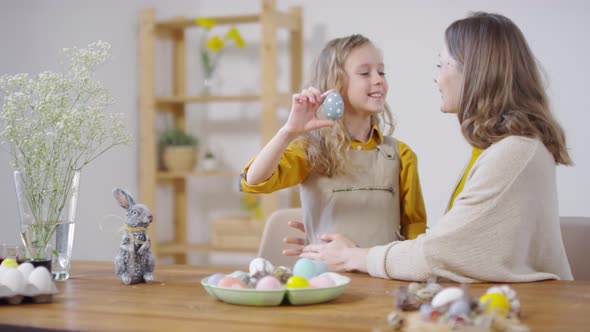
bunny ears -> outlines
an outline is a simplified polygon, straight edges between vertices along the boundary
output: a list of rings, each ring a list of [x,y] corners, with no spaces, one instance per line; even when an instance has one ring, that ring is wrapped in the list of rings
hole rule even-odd
[[[113,190],[113,194],[116,200],[119,204],[123,208],[128,210],[136,204],[136,203],[133,197],[126,190],[119,188],[114,188]]]

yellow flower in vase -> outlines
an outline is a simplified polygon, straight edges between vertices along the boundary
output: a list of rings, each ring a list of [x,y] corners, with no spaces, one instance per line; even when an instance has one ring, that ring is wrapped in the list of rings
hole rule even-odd
[[[247,46],[236,27],[231,27],[227,33],[222,37],[219,35],[215,35],[209,36],[210,32],[216,25],[216,21],[211,18],[202,17],[195,20],[196,24],[204,29],[201,39],[199,52],[200,54],[201,65],[203,73],[205,93],[208,93],[212,83],[211,80],[217,66],[223,50],[227,48],[229,44],[233,44],[240,48]]]
[[[252,219],[261,219],[262,217],[262,209],[261,209],[259,197],[251,194],[244,194],[241,198],[241,206],[243,210],[249,212]]]

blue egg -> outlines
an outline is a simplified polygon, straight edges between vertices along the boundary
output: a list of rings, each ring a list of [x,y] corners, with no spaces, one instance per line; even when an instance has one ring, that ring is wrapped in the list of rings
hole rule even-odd
[[[319,261],[311,261],[314,263],[315,267],[315,275],[319,275],[323,273],[328,272],[328,268],[327,264],[324,263]]]
[[[469,303],[467,301],[460,299],[461,300],[454,301],[451,305],[448,310],[448,314],[452,317],[460,316],[469,314],[471,312],[471,308]]]
[[[219,281],[220,280],[225,277],[225,275],[221,273],[216,273],[208,277],[207,282],[209,285],[216,286]]]
[[[340,94],[336,92],[330,92],[326,97],[323,102],[321,111],[324,116],[329,119],[336,120],[341,118],[344,112],[344,103],[342,98]]]
[[[305,258],[301,258],[294,264],[293,271],[293,275],[302,277],[308,280],[315,276],[316,275],[315,266],[314,262],[312,260]]]

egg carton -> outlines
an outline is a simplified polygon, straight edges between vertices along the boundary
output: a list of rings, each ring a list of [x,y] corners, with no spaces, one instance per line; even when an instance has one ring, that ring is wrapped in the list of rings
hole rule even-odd
[[[12,267],[0,266],[0,303],[19,304],[25,301],[30,301],[34,303],[47,303],[52,301],[53,295],[59,293],[49,271],[44,267],[40,266],[35,268],[31,263],[21,263],[17,268]]]

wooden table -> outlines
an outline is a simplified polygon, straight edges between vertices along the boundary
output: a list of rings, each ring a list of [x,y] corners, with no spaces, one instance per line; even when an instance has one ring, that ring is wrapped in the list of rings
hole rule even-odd
[[[372,331],[377,328],[387,332],[385,318],[393,308],[394,299],[390,292],[407,283],[374,278],[361,274],[346,274],[353,279],[342,295],[332,302],[307,306],[249,307],[232,305],[217,301],[208,295],[200,283],[201,279],[215,272],[232,272],[229,268],[174,265],[156,267],[156,283],[125,286],[114,276],[112,264],[108,262],[73,262],[72,275],[69,280],[57,283],[59,290],[52,303],[44,304],[25,303],[18,305],[0,305],[0,331],[39,331],[47,329],[97,331],[258,331]],[[590,281],[546,281],[541,282],[510,285],[518,292],[523,311],[523,322],[534,331],[590,331]],[[469,286],[474,295],[481,295],[490,284],[478,284]]]

